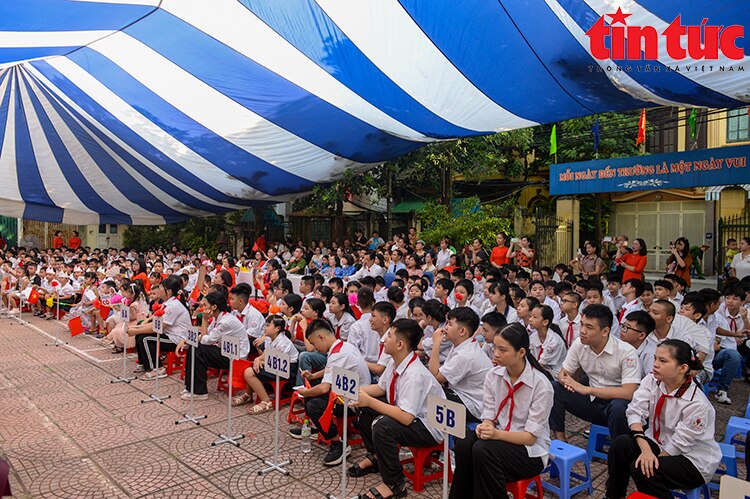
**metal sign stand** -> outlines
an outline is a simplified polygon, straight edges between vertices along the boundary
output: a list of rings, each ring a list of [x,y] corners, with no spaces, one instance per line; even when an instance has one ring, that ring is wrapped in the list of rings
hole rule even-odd
[[[148,399],[141,400],[142,403],[157,402],[163,405],[163,401],[171,398],[171,395],[159,396],[158,391],[158,380],[160,376],[160,368],[159,364],[160,358],[160,347],[161,341],[160,341],[163,328],[161,317],[154,317],[153,323],[154,329],[157,335],[156,338],[156,361],[151,363],[155,366],[154,370],[156,374],[154,382],[154,388],[152,393]]]
[[[183,414],[184,418],[179,420],[175,421],[176,425],[187,422],[191,422],[196,425],[200,425],[199,419],[200,420],[207,418],[207,415],[195,416],[194,409],[194,379],[195,357],[195,350],[198,345],[198,333],[194,328],[190,328],[187,333],[186,343],[191,346],[191,368],[190,377],[191,383],[189,410],[187,414]]]
[[[127,332],[128,324],[130,319],[129,308],[125,307],[120,311],[123,324],[123,341],[122,364],[122,375],[116,378],[111,379],[109,383],[119,383],[121,382],[129,384],[136,377],[132,376],[127,376]]]
[[[232,426],[231,421],[232,415],[233,361],[239,358],[239,339],[226,335],[222,336],[221,347],[222,355],[230,359],[230,364],[228,378],[227,424],[226,434],[219,434],[220,438],[210,444],[213,446],[229,443],[237,447],[241,446],[239,440],[246,438],[244,434],[239,434],[232,436]]]
[[[343,423],[343,431],[342,435],[343,445],[343,458],[341,468],[342,473],[341,486],[341,498],[346,499],[347,475],[347,450],[348,428],[348,400],[358,400],[359,390],[359,373],[339,368],[333,368],[333,376],[334,382],[331,387],[335,394],[341,396],[344,400]],[[328,499],[338,499],[334,494],[327,494]],[[359,496],[353,496],[352,499]]]
[[[67,344],[67,342],[63,342],[59,341],[59,334],[60,326],[56,324],[55,329],[55,340],[54,344],[47,344],[47,346],[52,346],[59,347],[60,345]],[[56,286],[55,289],[56,314],[55,318],[57,320],[54,322],[59,322],[58,318],[59,316],[59,295],[58,290],[59,286]],[[22,313],[22,308],[18,310]]]
[[[288,355],[274,350],[268,350],[266,353],[266,372],[275,372],[276,377],[275,392],[275,417],[274,440],[274,456],[273,461],[263,461],[268,467],[258,472],[258,475],[263,475],[273,471],[277,471],[287,476],[291,473],[283,467],[292,463],[291,459],[279,463],[279,436],[280,402],[280,384],[281,375],[284,374],[284,379],[288,379],[290,374],[290,364]]]
[[[431,395],[428,398],[427,425],[443,432],[444,441],[443,450],[443,486],[442,495],[443,499],[448,499],[448,469],[450,465],[449,451],[449,434],[461,439],[465,438],[466,428],[466,408],[461,404]]]

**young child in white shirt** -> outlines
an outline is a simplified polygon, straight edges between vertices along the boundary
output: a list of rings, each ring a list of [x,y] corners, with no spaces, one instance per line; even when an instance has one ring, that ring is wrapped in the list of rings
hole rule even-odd
[[[554,313],[551,307],[541,304],[534,307],[531,312],[530,323],[534,331],[530,336],[530,347],[532,355],[536,358],[540,365],[550,373],[553,378],[557,377],[564,361],[567,350],[562,334],[558,326],[553,323],[554,317]]]

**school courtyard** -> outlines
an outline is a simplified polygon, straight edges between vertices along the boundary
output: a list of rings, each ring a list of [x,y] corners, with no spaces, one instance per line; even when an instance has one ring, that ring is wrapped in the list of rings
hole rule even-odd
[[[10,479],[14,498],[110,498],[129,497],[168,498],[283,497],[321,498],[330,493],[340,495],[341,467],[326,468],[321,463],[326,450],[314,443],[310,454],[302,454],[299,441],[288,437],[286,419],[288,406],[282,406],[280,441],[282,459],[291,458],[290,477],[274,472],[258,477],[265,460],[273,457],[274,413],[250,416],[245,406],[234,410],[233,429],[246,435],[239,448],[230,445],[210,446],[226,428],[227,394],[216,391],[216,377],[209,381],[209,400],[196,402],[196,413],[208,415],[199,427],[189,423],[175,425],[189,405],[178,397],[183,387],[178,374],[159,381],[159,393],[173,396],[162,404],[140,402],[150,396],[153,383],[137,380],[128,385],[109,381],[122,373],[122,360],[91,336],[79,335],[71,339],[62,323],[23,316],[28,325],[7,317],[0,317],[0,456],[10,463]],[[739,379],[731,387],[732,406],[717,405],[717,437],[721,437],[730,415],[743,415],[750,387]],[[594,497],[603,497],[607,465],[596,459],[592,464]],[[355,495],[378,483],[378,474],[349,480],[348,496]],[[585,449],[587,441],[582,432],[587,426],[571,418],[568,425],[571,443]],[[441,481],[429,482],[423,494],[409,493],[409,497],[442,497]],[[363,457],[364,448],[355,447],[349,461]],[[54,347],[56,330],[68,344]],[[128,374],[132,373],[136,359],[128,359]],[[739,476],[744,478],[744,462],[739,462]]]

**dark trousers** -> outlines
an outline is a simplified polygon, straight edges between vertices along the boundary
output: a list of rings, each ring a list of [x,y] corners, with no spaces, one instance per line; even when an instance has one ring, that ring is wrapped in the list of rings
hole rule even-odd
[[[326,440],[332,440],[338,436],[338,429],[334,419],[332,417],[328,431],[324,432],[320,426],[320,419],[324,414],[329,402],[329,394],[326,395],[304,399],[305,411],[311,422]],[[334,416],[343,416],[343,406],[338,404],[334,406],[333,413]],[[350,410],[348,415],[353,416],[354,412]]]
[[[538,457],[533,458],[529,457],[525,446],[512,444],[507,442],[496,440],[480,440],[474,431],[467,431],[466,438],[457,440],[454,448],[456,465],[449,497],[453,499],[474,498],[507,498],[506,484],[531,477],[540,474],[544,467],[542,458]]]
[[[607,483],[607,489],[606,498],[621,498],[627,495],[629,479],[632,477],[638,491],[662,499],[671,499],[673,496],[671,491],[675,489],[690,490],[702,486],[705,482],[703,476],[685,455],[658,457],[659,466],[648,479],[634,463],[640,454],[641,450],[635,438],[630,435],[621,435],[612,442],[608,456],[609,477]],[[661,451],[658,445],[649,439],[650,446],[653,453],[658,456]]]
[[[207,394],[207,372],[208,368],[229,369],[230,365],[230,359],[222,355],[220,347],[211,345],[200,344],[195,352],[194,393],[197,394]],[[187,390],[191,390],[191,372],[192,352],[188,351],[186,356],[185,377],[185,386]],[[231,378],[228,382],[230,386],[232,382]]]
[[[444,392],[448,400],[459,403],[465,407],[466,407],[464,403],[461,399],[459,395],[454,392],[451,388],[445,386]],[[481,420],[477,419],[474,415],[469,412],[468,407],[466,410],[466,423],[481,423]]]
[[[157,342],[153,340],[144,341],[148,338],[155,338],[157,334],[142,334],[136,336],[136,340],[135,342],[139,365],[144,365],[147,371],[155,369],[154,364],[159,365],[159,360],[157,354]],[[160,352],[174,352],[176,348],[176,345],[170,341],[163,335],[159,346]],[[149,359],[149,353],[150,357],[151,361]]]
[[[361,408],[358,420],[358,427],[367,451],[377,457],[380,475],[384,483],[392,490],[402,485],[404,481],[403,469],[399,457],[399,446],[414,447],[427,447],[434,446],[437,442],[425,426],[419,419],[415,418],[411,424],[406,426],[369,408]]]
[[[550,426],[553,431],[565,432],[565,415],[567,411],[579,418],[597,425],[608,427],[612,440],[620,435],[630,433],[625,412],[630,401],[622,399],[616,399],[608,400],[596,398],[592,401],[588,395],[584,395],[569,391],[556,381],[553,381],[554,393],[554,403],[550,417]]]

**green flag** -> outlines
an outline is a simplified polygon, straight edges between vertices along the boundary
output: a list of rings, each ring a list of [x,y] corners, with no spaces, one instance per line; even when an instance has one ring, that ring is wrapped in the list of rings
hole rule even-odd
[[[688,122],[690,126],[691,136],[694,139],[696,135],[697,121],[697,113],[696,109],[692,109],[692,110],[689,116]]]
[[[556,128],[556,125],[557,124],[553,125],[552,131],[550,137],[550,156],[556,154],[557,150]]]

